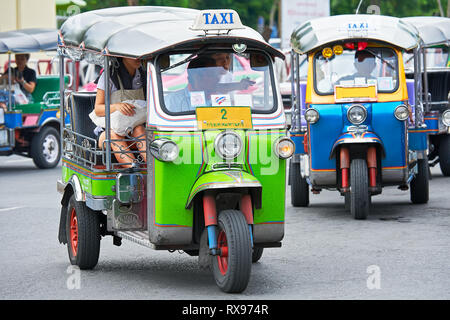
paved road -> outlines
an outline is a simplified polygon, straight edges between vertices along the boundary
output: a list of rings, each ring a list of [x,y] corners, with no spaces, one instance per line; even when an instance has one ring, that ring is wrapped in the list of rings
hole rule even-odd
[[[373,199],[373,209],[368,221],[354,221],[345,210],[341,197],[336,192],[324,192],[319,195],[311,195],[311,205],[307,208],[292,208],[288,200],[285,237],[282,248],[266,250],[260,262],[253,265],[251,280],[246,292],[239,295],[226,295],[216,287],[211,274],[198,268],[196,258],[184,254],[154,251],[126,241],[119,247],[112,246],[112,238],[103,238],[99,265],[93,271],[83,271],[77,279],[77,271],[70,268],[66,247],[57,242],[60,196],[56,191],[56,181],[60,174],[60,167],[50,170],[37,170],[29,159],[14,156],[0,158],[0,299],[253,299],[450,299],[450,178],[443,178],[438,168],[433,169],[429,203],[425,205],[410,205],[409,194],[390,187]]]

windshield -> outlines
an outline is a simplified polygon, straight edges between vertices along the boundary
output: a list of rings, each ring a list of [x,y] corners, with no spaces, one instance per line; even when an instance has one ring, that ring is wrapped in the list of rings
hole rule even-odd
[[[427,68],[443,68],[450,67],[450,64],[448,52],[448,47],[438,47],[434,48],[425,48],[426,58],[426,64]],[[404,53],[403,57],[404,57],[405,68],[414,70],[414,55],[411,53]]]
[[[272,71],[269,59],[265,54],[257,53],[247,53],[238,55],[230,52],[219,51],[215,52],[205,52],[197,56],[195,52],[171,54],[160,56],[158,65],[163,98],[163,108],[170,114],[179,114],[194,113],[197,107],[220,106],[249,106],[256,113],[265,113],[270,112],[275,108]]]
[[[334,55],[330,58],[325,58],[320,51],[315,55],[314,62],[315,69],[314,78],[315,91],[319,94],[325,95],[334,94],[334,85],[349,86],[360,86],[376,84],[378,92],[391,92],[395,91],[398,85],[398,70],[397,55],[391,48],[369,47],[361,51],[351,50],[345,50],[341,55]]]

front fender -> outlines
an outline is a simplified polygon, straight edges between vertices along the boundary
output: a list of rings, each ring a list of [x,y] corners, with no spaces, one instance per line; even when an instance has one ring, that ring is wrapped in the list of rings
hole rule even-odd
[[[256,192],[256,199],[254,199],[255,207],[258,207],[258,204],[261,204],[261,199],[262,185],[255,177],[246,172],[235,170],[228,170],[224,171],[216,171],[205,173],[198,178],[192,187],[185,207],[189,210],[196,195],[206,190],[217,189],[244,188],[253,188]]]
[[[359,133],[347,132],[338,137],[338,138],[335,142],[330,153],[329,158],[330,160],[336,156],[336,150],[339,145],[346,144],[376,144],[380,146],[381,153],[384,158],[385,152],[384,147],[382,142],[380,138],[376,134],[372,132],[365,132],[361,134]]]

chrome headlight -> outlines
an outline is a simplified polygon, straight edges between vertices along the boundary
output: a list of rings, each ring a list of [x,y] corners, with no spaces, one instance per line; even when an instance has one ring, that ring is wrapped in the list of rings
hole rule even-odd
[[[5,123],[4,110],[4,109],[0,107],[0,125],[4,124]]]
[[[290,158],[294,153],[295,151],[295,145],[293,141],[289,138],[285,137],[280,137],[282,138],[277,139],[274,144],[274,149],[275,153],[279,158],[284,159]]]
[[[149,148],[152,155],[157,159],[161,161],[168,162],[174,161],[178,157],[179,153],[179,149],[176,143],[171,140],[163,138],[159,139],[157,139],[151,142]]]
[[[319,112],[316,110],[312,108],[308,108],[310,109],[307,109],[304,116],[306,121],[311,124],[312,124],[316,123],[319,119]]]
[[[408,119],[409,115],[409,111],[406,105],[400,105],[395,109],[394,114],[395,118],[401,121]]]
[[[216,137],[215,142],[215,152],[222,158],[226,160],[230,160],[235,158],[241,153],[243,145],[241,137],[233,131],[223,131]]]
[[[450,110],[447,110],[443,112],[442,117],[442,121],[445,126],[450,127]]]
[[[353,124],[360,124],[364,122],[366,120],[367,116],[367,111],[365,107],[361,105],[353,105],[348,109],[347,113],[347,117],[349,121]]]

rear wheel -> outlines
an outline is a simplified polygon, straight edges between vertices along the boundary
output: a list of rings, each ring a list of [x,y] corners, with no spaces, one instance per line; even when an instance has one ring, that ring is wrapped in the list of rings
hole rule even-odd
[[[264,248],[259,247],[255,247],[253,248],[252,257],[252,262],[254,263],[258,261],[259,261],[263,254]]]
[[[250,278],[252,259],[252,249],[250,233],[247,222],[242,212],[235,210],[224,210],[219,214],[218,221],[218,237],[217,242],[220,255],[216,256],[212,256],[212,270],[216,283],[222,291],[229,293],[239,293],[246,289]]]
[[[32,138],[31,145],[30,154],[35,164],[38,168],[45,169],[52,168],[56,166],[59,162],[60,158],[60,152],[61,146],[59,132],[53,127],[48,126],[43,128]]]
[[[439,157],[440,167],[442,172],[444,176],[450,176],[450,135],[444,135],[440,137],[439,152]]]
[[[100,220],[98,214],[86,206],[84,202],[76,201],[73,194],[69,200],[67,215],[66,226],[67,245],[68,249],[69,259],[72,265],[76,265],[81,269],[92,269],[97,265],[100,251],[100,241],[101,237],[100,228]]]
[[[300,163],[294,163],[290,160],[290,170],[289,175],[290,173],[291,197],[291,202],[294,207],[307,207],[309,204],[309,187],[306,179],[301,176]]]
[[[428,202],[429,198],[429,168],[428,159],[419,159],[417,164],[418,168],[418,172],[416,176],[411,180],[410,187],[410,192],[411,202],[415,204],[423,204]]]
[[[356,219],[362,220],[367,218],[369,211],[370,205],[368,185],[368,173],[367,164],[365,159],[352,159],[350,166],[350,211],[353,217]]]

